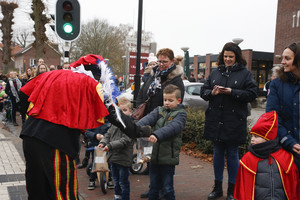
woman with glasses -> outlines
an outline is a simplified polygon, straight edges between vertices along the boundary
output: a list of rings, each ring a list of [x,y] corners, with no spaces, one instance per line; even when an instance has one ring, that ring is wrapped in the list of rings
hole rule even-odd
[[[266,110],[267,112],[275,110],[278,114],[278,136],[280,140],[281,145],[287,150],[294,154],[296,164],[300,172],[300,136],[299,132],[300,106],[299,107],[300,98],[300,43],[293,43],[284,49],[282,56],[281,66],[277,74],[279,76],[270,83],[269,92],[267,100]]]
[[[183,73],[183,67],[174,65],[174,54],[172,50],[167,48],[165,48],[158,51],[157,56],[157,65],[153,67],[150,73],[149,77],[143,85],[138,94],[136,102],[136,106],[138,106],[144,102],[149,98],[145,111],[145,116],[158,106],[163,106],[163,90],[167,85],[172,84],[180,87],[182,100],[183,100],[184,90],[184,86],[181,77]]]
[[[225,44],[222,51],[219,55],[218,60],[218,67],[216,70],[212,71],[202,87],[200,95],[204,100],[209,101],[209,105],[206,111],[204,137],[209,140],[213,141],[213,161],[215,180],[215,185],[213,191],[209,194],[208,199],[214,199],[223,196],[222,184],[223,180],[223,174],[225,163],[225,151],[227,156],[228,185],[227,196],[226,200],[232,200],[233,198],[234,189],[239,163],[238,146],[246,142],[247,128],[247,113],[248,115],[247,103],[253,101],[257,96],[257,87],[252,74],[246,67],[246,62],[242,56],[242,52],[239,46],[234,43],[230,42]]]

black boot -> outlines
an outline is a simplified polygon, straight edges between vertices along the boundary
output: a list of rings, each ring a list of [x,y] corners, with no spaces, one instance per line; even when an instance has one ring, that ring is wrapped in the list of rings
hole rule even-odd
[[[76,167],[79,169],[81,169],[87,167],[89,158],[87,157],[86,157],[81,161],[83,162]]]
[[[228,183],[227,197],[226,200],[234,200],[234,198],[233,197],[235,184],[231,183]]]
[[[217,199],[219,197],[223,196],[222,183],[222,181],[219,181],[215,180],[215,183],[213,191],[208,195],[208,199]]]

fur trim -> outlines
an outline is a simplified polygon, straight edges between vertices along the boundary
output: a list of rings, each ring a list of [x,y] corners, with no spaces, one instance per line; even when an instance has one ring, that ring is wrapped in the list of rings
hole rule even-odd
[[[176,65],[176,68],[169,74],[168,75],[167,80],[169,81],[178,76],[182,76],[184,74],[183,67],[179,65]],[[153,76],[155,75],[153,74],[155,74],[153,70],[152,69],[150,75]]]
[[[176,68],[168,75],[167,80],[168,81],[172,80],[173,79],[178,76],[182,76],[184,72],[183,69],[183,67],[179,65],[176,65]]]

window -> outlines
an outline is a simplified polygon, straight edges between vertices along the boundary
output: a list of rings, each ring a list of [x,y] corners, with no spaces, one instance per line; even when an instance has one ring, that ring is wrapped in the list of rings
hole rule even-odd
[[[188,86],[187,89],[187,93],[191,95],[200,95],[200,90],[201,86],[199,85],[194,85],[192,86]]]
[[[29,66],[31,66],[35,65],[36,62],[34,58],[33,60],[31,57],[30,61]]]

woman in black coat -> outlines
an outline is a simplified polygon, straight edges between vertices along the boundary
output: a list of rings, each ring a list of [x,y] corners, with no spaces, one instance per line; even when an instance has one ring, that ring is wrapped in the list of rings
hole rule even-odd
[[[247,103],[253,101],[257,96],[257,88],[251,72],[245,67],[246,61],[243,59],[240,47],[234,43],[228,42],[224,47],[218,58],[218,68],[211,72],[201,90],[201,96],[204,100],[209,101],[209,106],[206,112],[204,138],[214,141],[214,163],[215,185],[213,191],[209,194],[208,199],[214,199],[223,195],[222,184],[225,159],[225,151],[227,156],[228,181],[227,200],[233,199],[234,186],[239,164],[238,146],[246,141],[247,127],[247,116],[248,112],[247,107]]]

